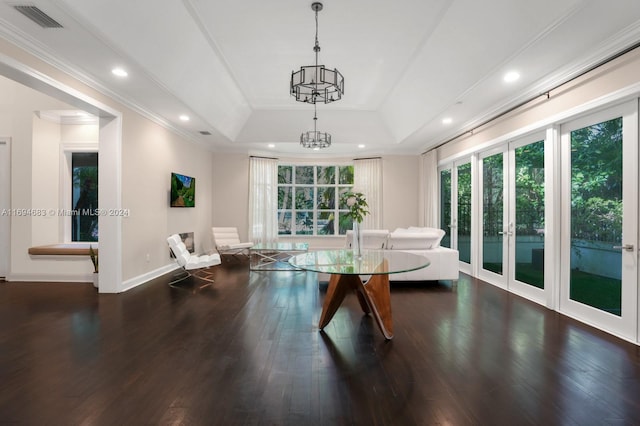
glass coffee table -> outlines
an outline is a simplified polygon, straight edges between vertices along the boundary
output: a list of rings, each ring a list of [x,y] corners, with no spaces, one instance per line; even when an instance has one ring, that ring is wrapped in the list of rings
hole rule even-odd
[[[389,276],[391,274],[416,270],[429,266],[430,262],[428,258],[411,253],[399,251],[364,250],[361,257],[354,256],[352,250],[324,250],[295,255],[288,260],[293,267],[304,270],[321,273],[326,273],[331,275],[323,305],[319,326],[321,330],[330,322],[349,290],[356,291],[359,303],[364,312],[373,316],[385,338],[389,340],[393,338],[393,328],[390,297]],[[364,284],[360,275],[368,275],[372,276]]]
[[[308,243],[296,243],[278,242],[276,243],[262,243],[253,245],[249,250],[250,262],[250,270],[265,271],[290,270],[294,268],[288,261],[291,257],[308,251]]]

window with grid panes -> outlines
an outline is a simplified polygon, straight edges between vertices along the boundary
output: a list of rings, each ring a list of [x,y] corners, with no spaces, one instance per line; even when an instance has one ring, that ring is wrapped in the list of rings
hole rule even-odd
[[[351,218],[347,216],[348,211],[347,206],[340,203],[341,195],[353,189],[353,165],[331,165],[327,166],[311,165],[278,165],[278,235],[315,235],[320,236],[345,234],[347,230],[352,228]]]

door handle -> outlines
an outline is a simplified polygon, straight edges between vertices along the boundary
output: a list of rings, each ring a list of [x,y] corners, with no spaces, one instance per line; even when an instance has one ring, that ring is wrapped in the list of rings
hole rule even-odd
[[[634,251],[634,245],[632,244],[625,244],[627,245],[618,246],[614,246],[611,248],[615,249],[618,249],[628,251]]]
[[[513,235],[513,232],[509,231],[510,232],[504,232],[500,231],[499,230],[498,235],[505,235],[509,236]]]

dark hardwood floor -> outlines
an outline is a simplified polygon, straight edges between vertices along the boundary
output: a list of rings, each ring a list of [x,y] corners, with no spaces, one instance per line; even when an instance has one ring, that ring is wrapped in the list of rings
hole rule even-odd
[[[233,425],[640,425],[640,348],[465,275],[455,290],[446,283],[392,284],[392,298],[395,338],[386,342],[372,318],[363,316],[355,295],[349,295],[324,333],[316,329],[324,293],[315,274],[289,271],[249,273],[245,264],[215,267],[216,284],[198,291],[193,282],[187,282],[182,289],[168,287],[169,275],[119,295],[98,295],[91,284],[42,283],[0,283],[0,425],[143,425],[148,424]]]

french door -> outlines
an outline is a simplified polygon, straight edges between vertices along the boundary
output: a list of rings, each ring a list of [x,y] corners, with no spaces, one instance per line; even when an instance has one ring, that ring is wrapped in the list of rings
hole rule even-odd
[[[545,303],[544,257],[545,235],[545,142],[543,134],[526,137],[482,154],[479,159],[479,208],[480,212],[479,237],[479,277],[496,285],[540,303]]]
[[[637,341],[638,281],[638,126],[637,102],[635,101],[569,122],[561,127],[562,204],[561,271],[559,308],[561,312],[630,340]]]
[[[450,166],[440,170],[440,206],[439,219],[441,229],[445,230],[445,234],[440,245],[459,250],[460,270],[466,273],[471,273],[472,246],[471,241],[472,215],[472,168],[470,160],[456,162]]]

